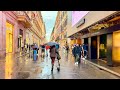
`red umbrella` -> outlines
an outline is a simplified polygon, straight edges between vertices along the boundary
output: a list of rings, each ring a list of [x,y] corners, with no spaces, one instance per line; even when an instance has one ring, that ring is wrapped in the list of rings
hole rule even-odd
[[[50,47],[51,46],[46,45],[46,49],[47,51]]]

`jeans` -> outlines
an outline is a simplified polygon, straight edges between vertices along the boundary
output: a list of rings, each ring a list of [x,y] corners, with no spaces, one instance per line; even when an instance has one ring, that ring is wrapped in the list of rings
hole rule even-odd
[[[78,55],[80,57],[77,57],[77,54],[73,57],[75,57],[75,62],[81,63],[81,54]]]

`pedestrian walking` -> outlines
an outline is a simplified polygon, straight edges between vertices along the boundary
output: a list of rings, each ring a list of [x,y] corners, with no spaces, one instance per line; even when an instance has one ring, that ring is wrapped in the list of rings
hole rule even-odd
[[[75,49],[76,45],[73,45],[72,50],[73,57],[75,58]]]
[[[46,50],[46,55],[48,58],[48,49],[51,47],[47,45],[45,46]]]
[[[69,46],[67,44],[66,49],[67,55],[68,57],[69,50]]]
[[[43,45],[41,46],[42,50],[42,56],[44,59],[45,51],[45,46]]]
[[[24,47],[25,53],[27,53],[27,45],[26,43]]]
[[[33,48],[33,60],[36,61],[38,57],[37,54],[37,48]]]
[[[59,45],[58,44],[54,46],[56,46],[56,55],[58,62],[58,66],[57,69],[59,72],[60,68],[60,61],[59,61],[61,58],[60,54],[59,53]]]
[[[51,45],[50,52],[50,57],[52,61],[51,60],[52,67],[51,71],[53,71],[55,59],[56,57],[56,53],[57,51],[54,44],[52,47]]]
[[[83,57],[86,58],[87,58],[87,51],[88,53],[87,49],[87,45],[83,43],[82,47],[83,49]]]
[[[81,61],[81,57],[82,47],[81,46],[77,44],[73,49],[73,53],[75,60],[75,64],[79,64]]]

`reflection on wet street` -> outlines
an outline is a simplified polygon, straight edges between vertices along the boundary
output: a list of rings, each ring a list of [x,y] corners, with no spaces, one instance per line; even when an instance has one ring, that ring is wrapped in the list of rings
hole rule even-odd
[[[81,62],[80,66],[75,65],[74,63],[74,59],[70,53],[67,57],[67,54],[60,52],[62,59],[60,61],[61,65],[60,66],[60,70],[58,73],[57,68],[58,64],[56,59],[53,72],[52,74],[51,69],[51,60],[49,56],[44,58],[39,57],[37,61],[33,61],[33,58],[29,57],[29,55],[24,56],[17,58],[13,57],[11,54],[7,54],[5,60],[0,60],[0,79],[118,79],[118,77],[111,74],[105,71],[101,70],[96,67],[91,65],[86,62]]]

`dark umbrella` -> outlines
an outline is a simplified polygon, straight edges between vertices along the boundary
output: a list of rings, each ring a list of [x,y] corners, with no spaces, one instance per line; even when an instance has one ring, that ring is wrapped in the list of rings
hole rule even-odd
[[[56,45],[60,45],[58,43],[54,42],[50,42],[46,43],[46,45],[51,46]]]

